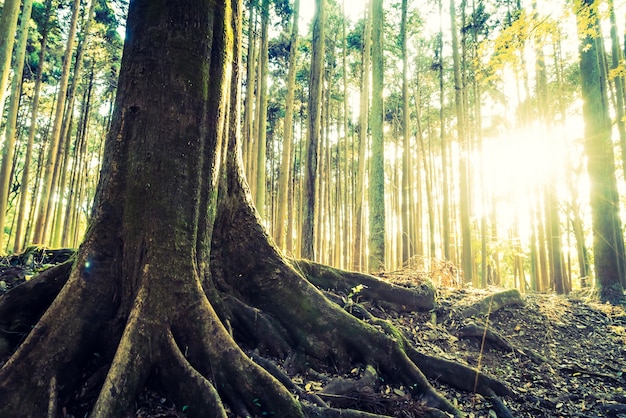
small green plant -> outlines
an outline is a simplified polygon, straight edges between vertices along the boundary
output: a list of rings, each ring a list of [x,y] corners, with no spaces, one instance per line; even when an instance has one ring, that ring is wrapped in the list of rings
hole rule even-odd
[[[356,301],[353,299],[364,289],[368,287],[362,284],[358,284],[357,286],[352,287],[350,292],[347,297],[348,299],[348,301],[352,302]]]

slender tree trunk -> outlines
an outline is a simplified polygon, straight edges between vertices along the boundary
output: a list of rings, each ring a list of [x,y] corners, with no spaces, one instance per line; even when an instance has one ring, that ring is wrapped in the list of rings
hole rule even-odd
[[[72,8],[73,10],[69,28],[69,32],[66,44],[66,51],[57,95],[56,112],[54,118],[54,122],[45,167],[41,199],[41,206],[36,218],[35,230],[33,239],[35,243],[43,243],[47,241],[47,226],[52,218],[53,190],[54,185],[53,180],[55,168],[58,168],[57,156],[62,136],[61,135],[66,98],[75,39],[80,6],[80,0],[74,0]]]
[[[20,8],[21,0],[5,0],[3,6],[0,18],[0,109],[4,109],[5,98],[11,65],[14,42]],[[28,22],[30,19],[24,19]]]
[[[17,118],[21,91],[22,77],[32,6],[32,0],[24,0],[24,4],[22,14],[22,19],[19,30],[18,41],[16,48],[16,54],[9,106],[4,134],[5,140],[2,155],[2,160],[0,168],[0,254],[5,245],[4,240],[4,228],[8,203],[9,186],[11,181],[10,168],[14,157],[17,135]],[[2,28],[5,13],[10,13],[11,2],[6,0],[0,22],[0,40],[2,35]],[[26,183],[22,183],[21,195],[28,187]],[[4,83],[0,87],[0,94],[4,94]],[[9,44],[4,48],[0,47],[0,55],[4,49],[9,48]],[[3,100],[0,100],[0,110],[2,108]],[[19,0],[17,3],[19,9]]]
[[[347,58],[348,52],[347,47],[346,24],[345,0],[342,0],[342,12],[343,16],[342,23],[342,68],[343,72],[342,76],[343,86],[343,183],[343,200],[342,204],[343,216],[343,223],[342,228],[343,232],[342,253],[342,259],[341,268],[346,268],[351,265],[349,258],[349,245],[352,241],[351,230],[351,206],[349,198],[354,191],[349,191],[350,187],[351,173],[349,167],[349,153],[348,144],[353,142],[348,140],[349,136],[349,121],[348,90],[348,73]]]
[[[290,48],[288,64],[287,93],[285,108],[284,131],[281,166],[279,172],[277,223],[275,237],[277,245],[280,249],[285,249],[285,228],[288,194],[288,187],[291,170],[291,161],[293,137],[293,120],[296,70],[296,62],[298,43],[298,28],[300,0],[295,0],[293,7],[292,31],[290,41]],[[292,231],[287,230],[288,235],[292,233]]]
[[[442,0],[439,0],[439,13],[440,19],[439,34],[437,46],[438,56],[437,64],[439,79],[439,97],[440,101],[439,114],[440,132],[442,176],[442,201],[443,199],[441,216],[442,222],[442,236],[443,254],[445,260],[453,261],[456,260],[451,251],[452,241],[451,243],[450,196],[450,178],[448,168],[449,164],[448,145],[444,112],[445,97],[444,86],[443,57],[443,7]]]
[[[305,173],[304,178],[303,201],[303,221],[301,241],[302,257],[311,260],[315,260],[314,243],[315,217],[316,191],[318,156],[318,149],[321,133],[321,115],[323,70],[324,64],[325,0],[315,0],[316,9],[313,21],[312,58],[309,86],[308,117],[307,121],[308,131],[306,146],[306,158],[304,162]]]
[[[243,136],[242,143],[242,153],[245,166],[248,183],[252,186],[252,158],[254,99],[256,76],[256,68],[255,64],[256,58],[256,39],[255,34],[256,28],[255,7],[249,6],[248,31],[248,35],[247,39],[248,43],[246,69],[246,83],[245,102],[243,119],[244,119],[242,131]]]
[[[370,163],[368,192],[369,200],[369,271],[376,271],[384,270],[386,262],[385,257],[385,228],[384,145],[383,118],[383,46],[382,42],[383,12],[382,0],[373,0],[372,19],[372,93],[371,116],[372,143]]]
[[[260,65],[259,91],[257,104],[258,108],[258,131],[256,136],[258,143],[258,148],[256,170],[255,205],[261,218],[265,220],[266,192],[267,134],[267,117],[268,95],[268,82],[269,20],[269,10],[270,4],[269,0],[263,0],[261,7],[261,30]]]
[[[363,49],[359,117],[358,165],[356,182],[355,201],[355,218],[353,236],[354,234],[353,269],[357,271],[362,271],[367,269],[367,262],[363,254],[363,239],[365,236],[363,227],[365,218],[363,207],[365,196],[366,156],[369,121],[368,111],[369,107],[370,77],[371,41],[372,0],[368,0],[365,9],[365,22],[363,38]]]
[[[73,149],[73,155],[71,159],[72,165],[72,169],[68,170],[71,175],[66,208],[62,230],[60,246],[65,247],[71,246],[70,237],[74,236],[75,220],[78,216],[78,205],[82,175],[84,168],[84,156],[87,140],[88,142],[88,126],[90,118],[91,100],[94,81],[94,69],[95,63],[93,60],[89,74],[89,82],[84,92],[81,109],[81,115],[78,126],[75,143]]]
[[[71,127],[73,110],[76,96],[81,79],[85,52],[87,48],[89,33],[95,10],[96,1],[91,1],[84,21],[81,27],[81,32],[76,50],[76,58],[74,68],[74,74],[71,85],[68,91],[67,107],[69,111],[64,120],[61,134],[64,139],[65,146],[62,163],[66,169],[60,171],[58,190],[59,198],[57,204],[56,214],[51,236],[51,241],[53,246],[57,247],[61,245],[62,228],[64,224],[63,218],[64,208],[63,201],[66,193],[69,158],[71,147]]]
[[[53,1],[49,1],[46,6],[44,26],[40,43],[39,62],[42,63],[38,66],[34,89],[28,134],[27,145],[24,160],[24,169],[22,173],[21,183],[23,188],[19,198],[19,207],[17,211],[17,216],[16,227],[14,237],[14,250],[17,254],[21,251],[24,240],[24,227],[25,221],[29,218],[27,215],[27,205],[29,201],[29,184],[31,179],[30,170],[31,172],[32,156],[35,136],[37,129],[37,121],[39,110],[39,99],[41,91],[44,57],[48,38],[50,13],[52,7]]]
[[[450,10],[452,41],[452,47],[454,78],[455,99],[457,124],[457,134],[460,148],[459,175],[459,186],[460,196],[459,196],[461,229],[462,251],[462,264],[465,281],[469,283],[473,283],[473,271],[474,267],[472,250],[470,216],[469,190],[470,186],[468,173],[469,173],[468,159],[469,147],[466,131],[465,122],[466,118],[463,93],[464,89],[461,71],[461,62],[459,54],[459,44],[458,40],[455,4],[455,0],[450,0]]]
[[[413,247],[414,243],[411,242],[411,231],[413,227],[410,221],[412,219],[411,214],[414,212],[412,194],[412,154],[410,145],[411,141],[410,128],[410,114],[408,76],[408,65],[407,28],[408,0],[402,0],[402,11],[400,37],[401,35],[402,61],[402,101],[403,105],[402,114],[402,127],[403,147],[402,170],[402,207],[401,211],[402,227],[402,264],[407,264],[413,253]]]

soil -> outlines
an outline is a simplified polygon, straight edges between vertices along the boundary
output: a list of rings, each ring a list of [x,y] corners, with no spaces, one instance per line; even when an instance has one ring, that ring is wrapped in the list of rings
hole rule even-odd
[[[587,299],[584,294],[561,295],[528,293],[521,295],[522,304],[507,304],[488,315],[467,316],[467,308],[488,296],[505,290],[498,288],[478,289],[439,287],[437,291],[437,307],[433,311],[402,314],[383,310],[371,301],[361,300],[358,291],[342,297],[350,304],[357,303],[376,315],[390,321],[403,331],[409,340],[422,352],[467,364],[505,383],[518,396],[502,399],[514,417],[626,417],[626,312],[624,308],[601,304]],[[361,409],[396,417],[415,417],[423,415],[421,403],[410,395],[407,387],[388,387],[380,376],[374,385],[366,382],[366,374],[371,378],[371,368],[355,367],[349,376],[336,376],[331,374],[291,375],[292,381],[297,384],[303,393],[315,393],[331,405]],[[480,395],[458,391],[435,381],[430,382],[469,417],[497,417],[496,409],[489,400]],[[134,416],[145,418],[168,417],[185,417],[185,406],[175,405],[156,391],[146,389],[137,399]],[[41,265],[16,266],[15,260],[0,260],[0,295],[23,282]],[[408,286],[416,285],[420,279],[409,270],[385,275],[384,279]],[[368,384],[350,386],[350,392],[333,391],[349,380],[359,380]],[[289,365],[284,362],[276,361],[278,368],[289,375]],[[90,399],[89,394],[82,393],[81,400]],[[0,361],[1,367],[7,359],[6,355]],[[68,413],[65,418],[74,417]]]

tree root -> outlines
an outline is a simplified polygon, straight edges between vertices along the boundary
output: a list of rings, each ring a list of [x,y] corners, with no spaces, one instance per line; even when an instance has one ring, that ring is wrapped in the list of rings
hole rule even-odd
[[[464,326],[457,332],[457,337],[462,338],[474,337],[484,339],[488,342],[500,348],[516,352],[529,358],[537,364],[548,362],[546,358],[533,350],[529,348],[524,348],[524,349],[517,347],[507,339],[492,329],[487,329],[483,326],[472,323]]]
[[[308,277],[301,276],[270,245],[261,229],[250,237],[256,251],[256,257],[241,257],[250,250],[237,246],[239,257],[233,257],[231,245],[223,245],[224,231],[217,228],[213,252],[212,275],[217,287],[208,293],[200,280],[185,281],[178,277],[173,284],[153,277],[140,269],[134,270],[146,277],[134,280],[139,286],[131,303],[116,299],[114,287],[104,279],[101,272],[90,270],[85,255],[79,256],[72,276],[67,282],[71,261],[51,269],[0,298],[0,313],[12,306],[10,320],[0,323],[5,327],[18,322],[12,318],[27,318],[32,323],[39,322],[11,360],[0,372],[0,393],[14,400],[0,407],[1,416],[36,416],[56,414],[61,406],[66,407],[78,382],[69,375],[84,365],[92,347],[81,342],[93,340],[96,345],[107,343],[102,351],[108,370],[90,414],[100,417],[116,417],[128,410],[146,383],[169,395],[190,416],[207,415],[225,418],[228,410],[240,416],[262,416],[266,414],[294,417],[386,417],[375,413],[352,410],[349,403],[339,410],[331,406],[341,398],[365,406],[368,390],[376,390],[372,379],[334,381],[318,394],[308,393],[266,357],[297,358],[295,371],[310,367],[324,372],[331,364],[338,371],[349,371],[356,365],[369,364],[366,375],[377,379],[378,371],[388,384],[402,385],[421,398],[425,408],[420,414],[435,416],[442,411],[457,416],[463,414],[431,386],[427,378],[437,380],[469,392],[475,391],[489,398],[505,417],[507,409],[500,397],[514,395],[503,384],[466,366],[420,353],[412,347],[400,331],[387,322],[375,317],[359,304],[330,292],[323,293],[310,284],[347,291],[362,283],[364,297],[392,295],[393,302],[382,306],[400,311],[428,307],[429,292],[422,299],[378,279],[333,269],[327,270],[313,263],[297,262]],[[35,377],[44,384],[41,389],[27,390],[33,380],[14,365],[35,358],[34,364],[43,371]],[[14,309],[21,293],[45,302],[33,304],[33,309]],[[51,359],[36,346],[48,347],[57,344],[62,356]],[[76,329],[74,344],[66,344],[67,337],[62,328]],[[156,297],[167,286],[175,288],[178,296]],[[41,315],[62,286],[61,292],[46,314]],[[315,272],[322,272],[326,285],[316,279]],[[257,349],[251,356],[244,353],[244,347]],[[214,304],[223,310],[219,317],[213,308]],[[16,397],[15,390],[30,394]],[[156,305],[164,303],[172,308],[164,309]],[[63,318],[63,326],[56,326],[59,318]],[[29,402],[32,409],[20,409]],[[20,381],[14,390],[10,384]],[[40,393],[44,402],[36,402]],[[73,372],[62,372],[69,367]]]
[[[517,289],[510,289],[508,290],[492,294],[486,297],[466,308],[461,312],[461,317],[466,318],[473,316],[479,316],[483,317],[491,314],[506,306],[517,305],[523,305],[524,303],[520,293]]]
[[[494,330],[483,327],[473,323],[461,327],[456,334],[457,337],[462,338],[473,337],[482,338],[484,337],[485,341],[497,347],[511,351],[515,351],[515,349],[509,341]]]
[[[355,293],[379,304],[384,308],[400,312],[427,311],[435,307],[435,293],[432,284],[428,282],[422,282],[418,286],[409,288],[396,285],[367,274],[345,271],[310,261],[301,259],[291,261],[295,268],[301,272],[311,283],[323,290],[331,289],[348,294]],[[354,289],[359,289],[357,293]]]
[[[192,366],[178,346],[171,331],[168,331],[166,338],[170,359],[164,359],[163,366],[161,370],[162,380],[166,382],[176,382],[176,384],[162,385],[163,392],[168,394],[175,399],[183,400],[183,409],[191,411],[205,411],[206,415],[218,418],[226,418],[227,416],[221,399],[218,392],[210,381]]]
[[[50,305],[68,280],[72,264],[71,260],[46,270],[28,281],[12,289],[0,298],[0,357],[9,353],[24,337],[32,328]]]
[[[241,271],[222,270],[224,276],[246,277],[248,288],[234,284],[233,288],[244,289],[236,296],[218,291],[230,325],[227,329],[211,307],[198,283],[189,302],[179,305],[184,321],[176,321],[169,327],[149,301],[155,300],[146,286],[140,287],[122,333],[112,348],[108,372],[91,416],[112,417],[125,413],[148,380],[174,400],[192,417],[200,410],[211,416],[226,418],[228,409],[241,416],[259,416],[269,413],[293,417],[386,417],[375,413],[329,407],[328,401],[336,403],[341,396],[354,401],[363,395],[362,388],[375,386],[370,379],[336,381],[326,386],[323,393],[313,394],[303,390],[260,352],[283,358],[293,353],[304,355],[304,361],[322,371],[331,362],[342,371],[356,364],[371,364],[381,371],[386,382],[401,384],[421,396],[427,406],[423,413],[437,416],[437,409],[459,416],[461,412],[433,389],[426,378],[435,379],[466,391],[475,391],[489,398],[505,417],[507,409],[499,397],[514,394],[499,382],[481,374],[466,366],[420,353],[412,347],[401,333],[387,322],[374,317],[359,304],[347,303],[346,308],[363,321],[349,315],[312,287],[285,264],[277,263],[271,271],[283,282],[287,277],[290,285],[282,287],[272,295],[285,303],[269,305],[253,291],[256,278],[252,275],[244,276]],[[68,275],[71,263],[67,262],[46,272],[0,299],[0,310],[15,306],[18,294],[50,300]],[[72,395],[67,390],[59,391],[59,373],[66,363],[60,362],[46,368],[46,415],[54,416]],[[5,367],[0,375],[0,393],[11,393],[4,384],[9,381],[11,367]],[[248,357],[232,339],[233,335],[240,344],[258,347],[259,353]],[[35,323],[41,314],[30,310],[18,309],[12,311],[16,318],[27,314]],[[23,412],[0,407],[3,416],[38,416]],[[71,359],[83,358],[82,350],[74,349]],[[50,319],[42,317],[37,327],[44,328]],[[81,282],[66,283],[65,293]],[[27,341],[19,348],[22,353],[31,344]],[[377,376],[374,367],[368,366],[369,375]],[[35,329],[29,339],[40,339]],[[43,290],[46,282],[54,290]],[[103,317],[93,324],[103,323]],[[478,381],[476,388],[469,383]]]

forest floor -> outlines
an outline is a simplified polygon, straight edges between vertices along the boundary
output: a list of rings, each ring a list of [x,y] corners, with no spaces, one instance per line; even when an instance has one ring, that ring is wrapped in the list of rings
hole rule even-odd
[[[465,308],[489,295],[504,290],[498,288],[480,289],[464,289],[438,288],[438,306],[435,311],[437,322],[435,326],[433,313],[414,313],[403,315],[389,315],[389,319],[402,329],[421,351],[464,363],[504,382],[518,395],[518,399],[503,399],[515,417],[626,417],[626,312],[624,308],[593,302],[582,296],[528,293],[522,295],[523,304],[506,306],[485,318],[465,318],[462,314]],[[457,405],[470,417],[497,417],[489,401],[478,395],[461,392],[435,382],[435,386]],[[472,322],[498,334],[504,341],[483,341],[482,335],[475,337],[462,337],[461,328]]]
[[[507,305],[489,315],[489,319],[468,317],[463,313],[468,306],[503,289],[491,288],[484,290],[448,288],[437,289],[437,307],[433,312],[400,314],[384,311],[370,302],[356,300],[373,313],[392,322],[423,352],[466,364],[502,381],[519,396],[502,399],[515,417],[626,417],[626,312],[623,308],[591,302],[582,296],[526,293],[522,296],[523,304]],[[341,396],[341,407],[352,407],[404,418],[421,416],[419,401],[409,395],[405,387],[389,387],[382,381],[376,388]],[[459,391],[435,381],[434,386],[471,418],[493,418],[497,416],[489,400],[479,395]],[[184,411],[155,392],[146,389],[137,399],[135,416],[145,418],[168,417],[185,417]],[[328,374],[292,376],[292,380],[308,392],[314,392],[322,396],[329,383],[342,379],[358,379],[364,372],[356,367],[349,376],[332,376]],[[14,266],[2,265],[0,258],[0,296],[23,281],[24,272]],[[409,271],[385,274],[385,279],[410,286],[417,278]],[[485,327],[499,338],[483,338],[481,333],[468,336],[462,332],[468,324]],[[0,360],[0,368],[7,359],[4,355]]]

